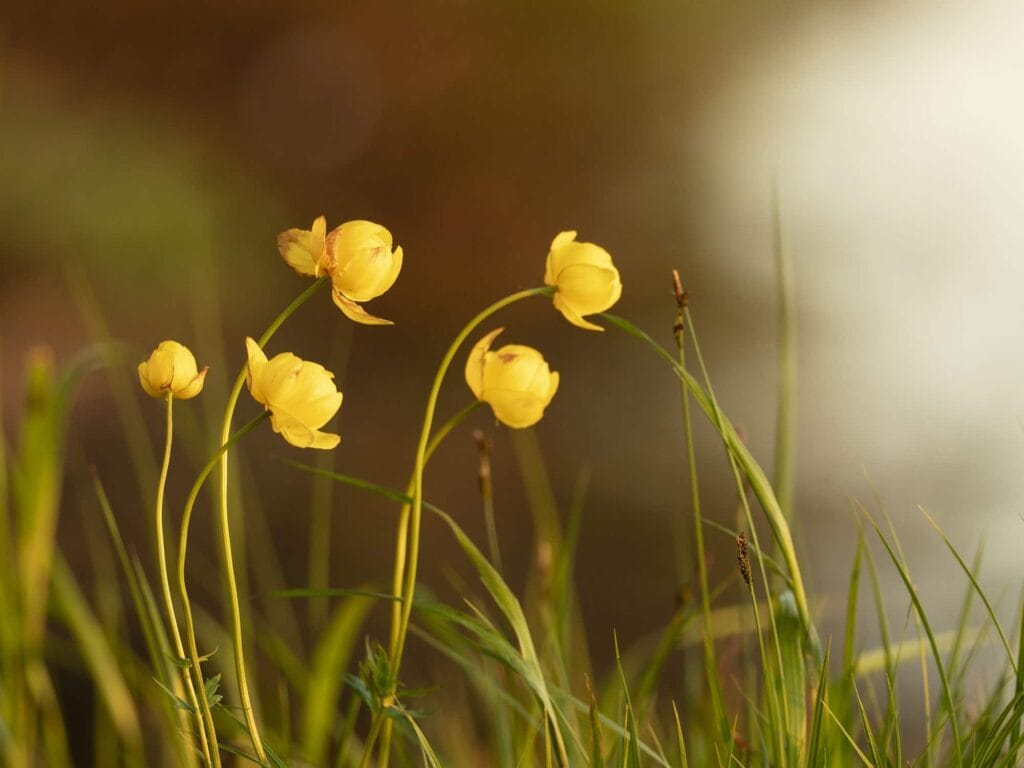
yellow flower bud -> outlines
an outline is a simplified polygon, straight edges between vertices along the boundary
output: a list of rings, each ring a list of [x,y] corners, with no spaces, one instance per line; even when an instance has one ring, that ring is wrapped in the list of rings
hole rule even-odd
[[[368,314],[357,302],[365,302],[382,295],[394,284],[401,270],[403,255],[401,246],[392,250],[392,235],[386,228],[368,221],[351,221],[343,224],[326,235],[317,266],[317,274],[324,273],[331,275],[333,289],[332,296],[335,303],[347,317],[356,322],[373,325],[391,324],[391,322]]]
[[[531,426],[539,421],[556,392],[559,384],[559,374],[550,370],[541,353],[531,347],[519,345],[507,345],[495,351],[490,350],[491,343],[504,329],[500,328],[483,337],[473,348],[467,360],[465,372],[467,384],[478,399],[490,404],[497,419],[510,427],[523,428]]]
[[[613,263],[609,253],[595,244],[576,242],[576,231],[565,231],[557,235],[552,242],[546,263],[545,284],[556,288],[553,304],[569,322],[581,328],[600,331],[605,330],[597,325],[583,319],[583,316],[606,311],[620,299],[622,288],[619,273]]]
[[[305,361],[290,353],[281,353],[269,360],[256,342],[248,337],[246,343],[248,354],[247,382],[252,397],[270,411],[272,428],[292,445],[302,448],[332,449],[339,444],[339,435],[318,431],[322,426],[335,415],[341,405],[343,397],[334,384],[333,374],[317,363]]]
[[[199,371],[192,351],[177,342],[168,340],[160,343],[147,360],[139,364],[138,369],[141,386],[151,397],[166,398],[169,393],[176,399],[190,399],[199,394],[203,388],[208,366]]]

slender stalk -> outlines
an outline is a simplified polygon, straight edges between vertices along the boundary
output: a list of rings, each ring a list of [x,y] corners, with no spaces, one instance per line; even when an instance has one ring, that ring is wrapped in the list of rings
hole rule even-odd
[[[705,661],[705,672],[707,676],[713,716],[719,728],[719,736],[726,742],[730,737],[730,731],[723,704],[718,680],[716,656],[712,628],[709,584],[706,563],[706,555],[695,452],[692,431],[692,421],[690,407],[690,396],[685,383],[681,381],[680,385],[683,413],[688,472],[694,521],[694,531],[698,574],[704,627],[703,637]],[[681,369],[686,370],[686,333],[685,312],[687,297],[683,289],[677,272],[673,269],[673,277],[677,306],[677,313],[673,329],[676,343],[678,363]]]
[[[481,311],[463,328],[450,345],[438,368],[428,398],[414,465],[412,488],[412,499],[407,526],[400,521],[396,554],[406,555],[395,559],[395,583],[400,583],[402,588],[394,593],[402,598],[397,614],[398,622],[393,624],[389,652],[392,680],[392,697],[397,683],[412,608],[418,564],[423,495],[423,472],[426,461],[428,443],[433,422],[437,401],[444,378],[461,345],[482,322],[505,307],[532,296],[553,294],[554,289],[550,287],[539,287],[518,292],[498,301]],[[391,729],[386,727],[382,738],[381,753],[386,757],[389,748]],[[373,741],[368,738],[362,764],[367,766],[373,747]]]
[[[194,623],[185,575],[188,535],[192,514],[197,497],[206,479],[229,448],[269,416],[269,411],[264,411],[224,442],[203,468],[192,487],[186,502],[180,530],[177,567],[178,587],[182,602],[190,668],[203,695],[199,699],[200,708],[208,735],[213,766],[219,766],[220,762],[215,729],[205,691],[201,668],[201,660],[197,648]]]
[[[221,455],[219,478],[219,516],[224,566],[228,589],[231,617],[232,637],[239,694],[244,716],[252,744],[258,758],[265,763],[267,759],[253,711],[245,667],[243,634],[237,584],[231,544],[228,499],[228,486],[229,464],[226,450],[229,444],[233,414],[246,377],[246,369],[243,365],[228,398],[221,431],[221,445],[225,449]],[[291,315],[329,281],[329,276],[324,276],[317,280],[300,294],[274,319],[257,341],[262,348]]]
[[[765,695],[769,722],[775,727],[779,753],[777,759],[785,761],[786,739],[777,729],[781,728],[789,734],[790,717],[785,693],[780,697],[781,701],[776,702],[773,686],[769,679],[771,658],[767,655],[763,639],[763,630],[756,603],[756,595],[752,580],[745,579],[754,603],[754,614],[760,654],[765,678]],[[785,691],[785,671],[782,659],[781,641],[772,604],[771,583],[768,578],[764,558],[758,555],[758,563],[769,609],[769,619],[773,638],[774,660],[777,666],[780,688]],[[724,417],[718,404],[701,350],[695,327],[688,309],[683,309],[685,321],[690,328],[695,353],[713,410],[713,423],[721,434]],[[747,497],[746,489],[735,457],[732,452],[727,450],[727,455],[741,507],[750,533],[755,552],[762,553],[762,549]],[[781,714],[781,721],[776,713]]]
[[[159,476],[155,509],[156,542],[162,592],[177,659],[185,659],[185,653],[177,620],[169,582],[164,535],[163,505],[171,455],[173,438],[173,393],[169,392],[166,399],[166,439],[162,465]],[[206,765],[212,764],[206,730],[201,715],[198,700],[191,676],[186,669],[182,676],[188,703],[192,708]]]
[[[396,536],[395,570],[393,575],[392,594],[400,598],[402,594],[411,504],[406,503],[401,508]],[[481,400],[475,400],[458,412],[436,431],[427,447],[425,461],[429,460],[443,439],[468,416],[483,404]],[[392,605],[392,631],[390,643],[397,643],[397,634],[401,621],[401,600],[395,600]],[[383,739],[381,755],[381,763],[386,765],[388,754],[393,720],[389,718],[383,724]],[[362,765],[367,766],[372,752],[372,747],[381,729],[372,727],[364,749]],[[414,488],[415,477],[411,475],[404,494],[411,498]]]
[[[482,322],[505,307],[526,298],[554,292],[552,288],[542,287],[517,292],[487,307],[471,320],[456,337],[448,349],[439,366],[429,395],[415,461],[409,537],[408,560],[402,597],[402,615],[396,642],[392,652],[392,673],[397,680],[412,607],[418,563],[420,526],[422,517],[423,485],[423,473],[426,460],[426,451],[437,402],[444,377],[463,342]]]
[[[494,505],[492,475],[490,461],[491,442],[482,431],[476,430],[473,436],[477,445],[479,462],[478,477],[490,558],[496,569],[500,574],[502,567],[494,510]]]
[[[393,575],[392,594],[401,599],[404,580],[404,572],[408,539],[408,532],[411,504],[404,504],[401,508],[396,538],[395,566]],[[425,461],[428,461],[444,437],[481,405],[481,401],[476,400],[458,412],[436,432],[427,448]],[[395,600],[392,607],[392,622],[390,647],[397,645],[397,636],[401,620],[401,600]],[[412,497],[414,491],[415,475],[410,477],[406,490],[406,496]]]
[[[716,411],[710,398],[693,376],[673,358],[671,354],[644,332],[628,321],[609,313],[601,313],[599,317],[644,342],[675,371],[704,413],[712,420],[729,449],[734,455],[760,504],[771,529],[789,573],[799,615],[808,637],[809,647],[816,661],[820,662],[823,656],[819,637],[810,615],[806,594],[790,528],[766,475],[739,436],[734,426],[724,414],[719,413],[720,421],[715,421]]]

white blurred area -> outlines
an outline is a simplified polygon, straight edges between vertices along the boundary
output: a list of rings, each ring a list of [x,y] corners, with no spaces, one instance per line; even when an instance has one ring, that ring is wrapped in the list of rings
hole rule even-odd
[[[1021,545],[1024,541],[1024,128],[1024,4],[1001,4],[921,4],[854,10],[808,9],[786,35],[756,42],[706,107],[688,140],[703,158],[708,212],[701,235],[708,250],[720,254],[763,253],[771,229],[769,191],[777,174],[787,241],[794,262],[799,310],[799,499],[819,578],[835,585],[845,577],[825,548],[835,529],[850,531],[845,515],[854,496],[871,505],[876,490],[895,522],[924,590],[959,598],[963,591],[956,565],[915,507],[927,507],[970,559],[980,535],[987,539],[983,581],[1009,610],[1019,587]],[[770,261],[723,257],[716,265],[738,284],[769,279]],[[841,535],[844,561],[852,536]]]

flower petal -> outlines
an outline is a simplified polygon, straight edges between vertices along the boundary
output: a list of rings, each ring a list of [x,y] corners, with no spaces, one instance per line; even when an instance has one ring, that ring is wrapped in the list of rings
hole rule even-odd
[[[547,403],[550,403],[558,389],[560,381],[559,372],[553,371],[550,375],[548,390],[546,395]]]
[[[165,394],[158,388],[154,388],[151,383],[148,373],[148,362],[141,362],[138,367],[138,372],[141,386],[149,396],[159,398]]]
[[[501,396],[488,400],[497,419],[508,426],[517,429],[527,428],[534,425],[540,421],[543,415],[546,404],[542,399],[531,394],[519,393],[508,393],[508,396]]]
[[[574,264],[564,268],[557,276],[558,293],[573,309],[578,315],[587,315],[605,311],[616,303],[621,296],[622,288],[617,270],[588,264]]]
[[[347,317],[355,322],[367,325],[393,325],[392,321],[376,317],[368,313],[358,304],[342,294],[335,289],[332,293],[332,298],[334,302]]]
[[[583,329],[598,331],[604,331],[604,328],[591,322],[585,320],[578,315],[563,299],[557,292],[554,297],[553,303],[556,309],[561,312],[566,319],[572,324]]]
[[[202,371],[198,372],[188,384],[180,390],[175,392],[176,399],[190,399],[195,397],[202,391],[204,384],[206,375],[209,369],[207,365]]]
[[[246,346],[248,355],[247,366],[247,384],[254,399],[266,406],[268,404],[262,386],[262,375],[268,363],[266,355],[258,344],[250,337],[246,337]]]
[[[574,241],[577,235],[577,231],[562,231],[552,241],[546,261],[544,283],[547,285],[555,285],[557,274],[556,266],[553,262],[553,255],[556,251],[560,251],[568,244]]]
[[[465,373],[467,384],[477,399],[482,399],[486,355],[493,341],[505,328],[501,327],[489,333],[478,341],[471,350],[466,362]]]
[[[303,448],[332,449],[340,443],[340,436],[336,434],[323,432],[309,427],[299,419],[284,411],[278,410],[271,410],[271,416],[272,428],[278,433],[289,443],[296,447]]]
[[[310,277],[317,276],[318,270],[317,266],[324,243],[326,227],[326,219],[321,215],[313,223],[311,230],[305,230],[293,228],[281,233],[277,236],[277,243],[279,252],[286,262],[300,275]]]

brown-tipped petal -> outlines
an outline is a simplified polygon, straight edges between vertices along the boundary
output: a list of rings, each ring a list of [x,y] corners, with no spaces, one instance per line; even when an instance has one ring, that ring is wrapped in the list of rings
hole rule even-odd
[[[358,323],[368,325],[393,325],[392,321],[376,317],[368,313],[358,304],[336,290],[332,292],[332,298],[340,310],[350,319]]]
[[[308,277],[315,277],[318,273],[318,261],[323,247],[326,228],[326,219],[322,216],[314,220],[311,231],[293,228],[281,233],[277,236],[277,244],[279,252],[284,259],[298,274]]]

